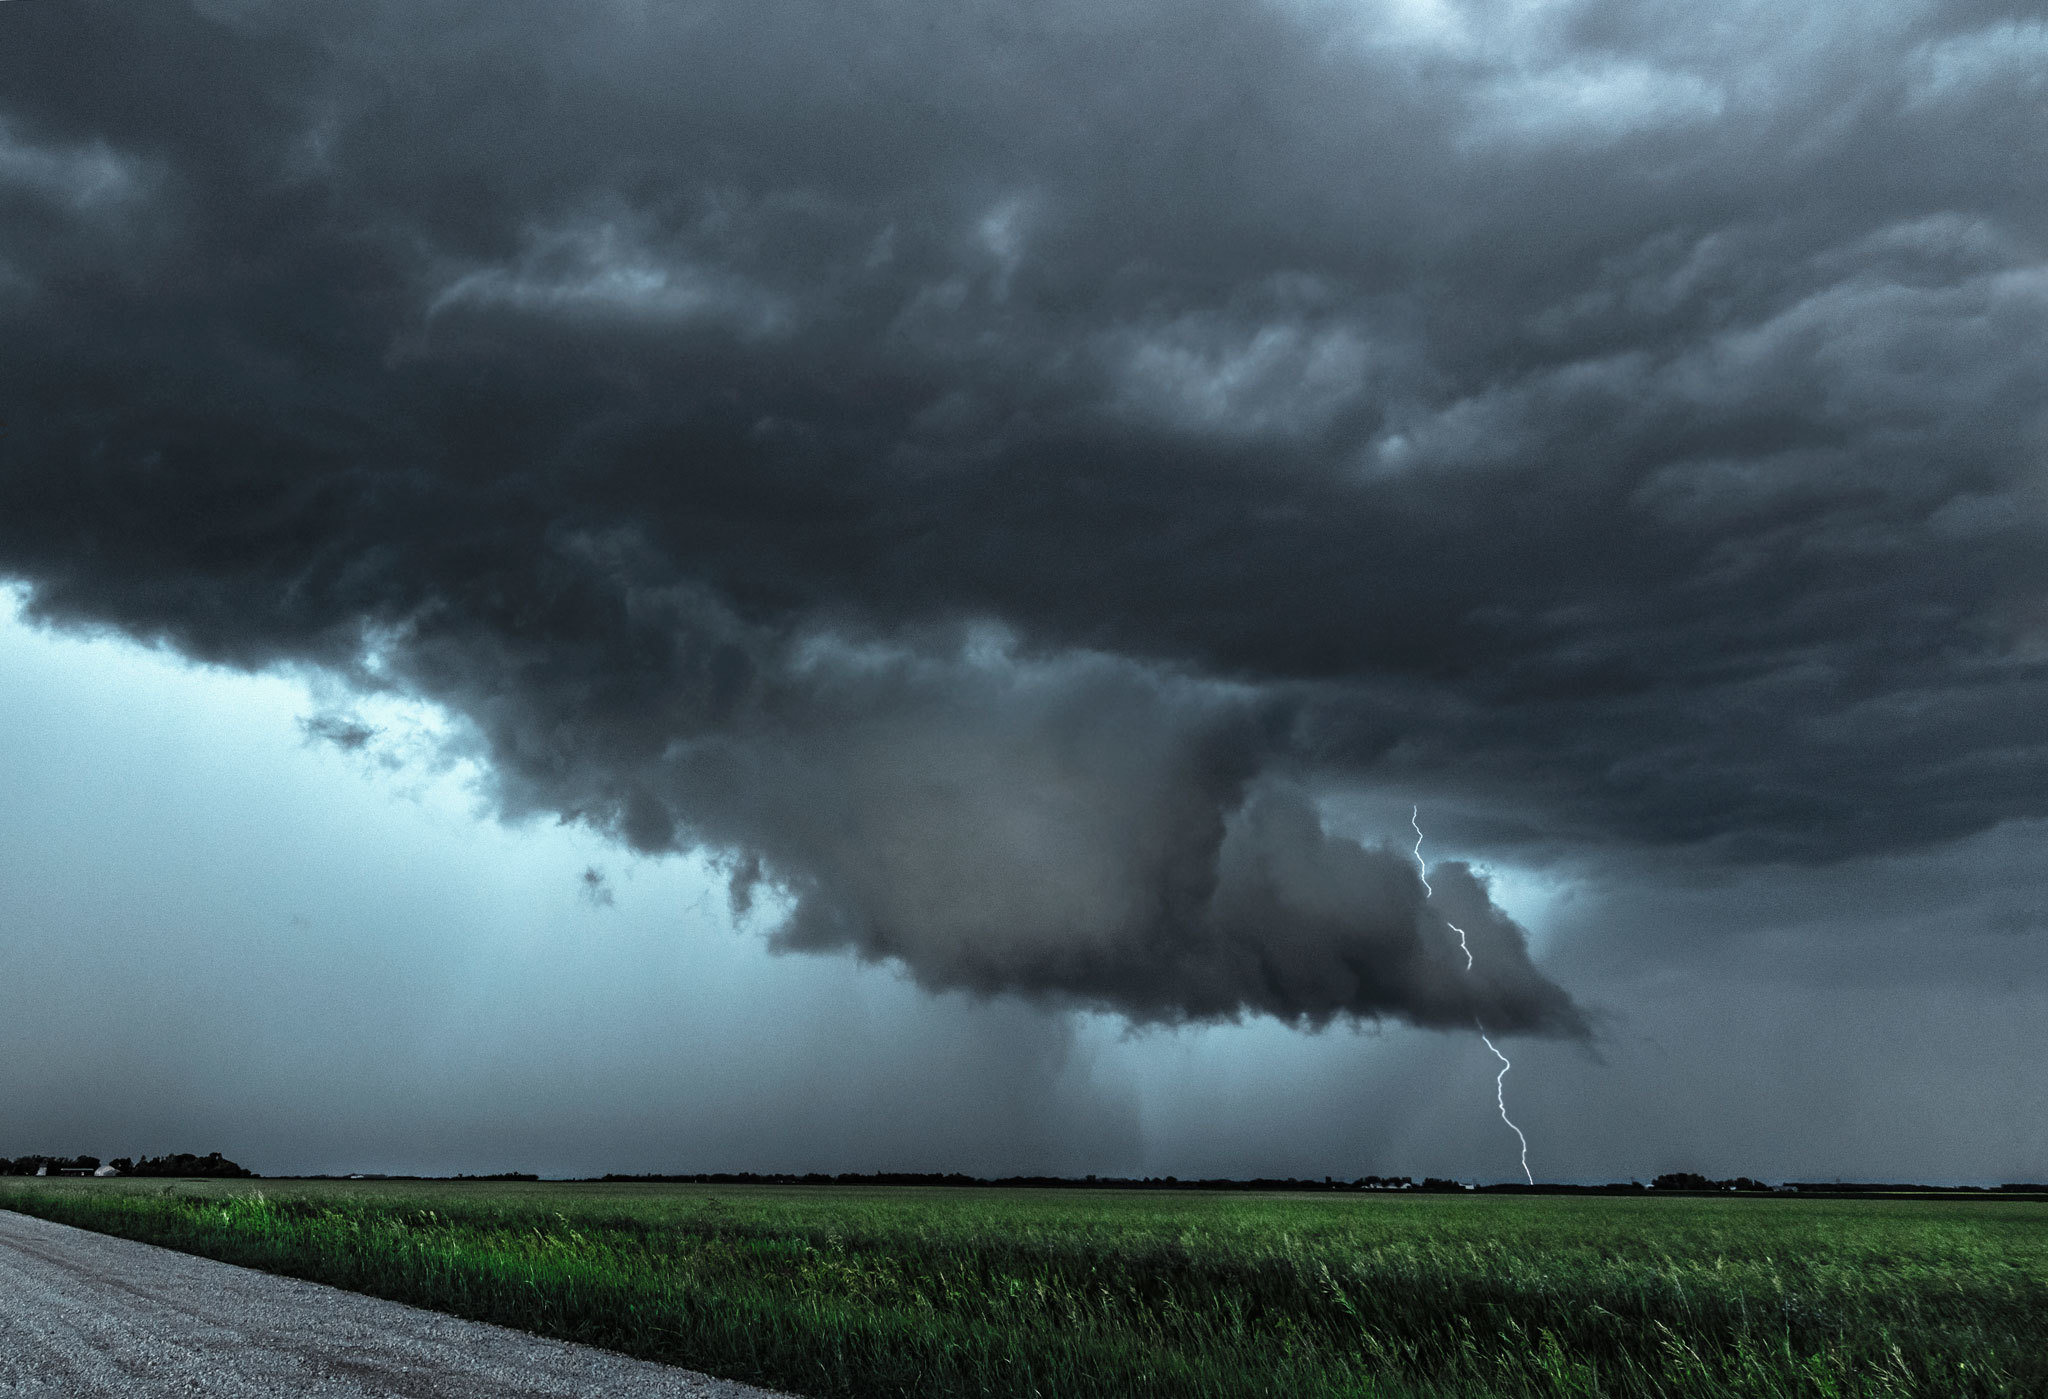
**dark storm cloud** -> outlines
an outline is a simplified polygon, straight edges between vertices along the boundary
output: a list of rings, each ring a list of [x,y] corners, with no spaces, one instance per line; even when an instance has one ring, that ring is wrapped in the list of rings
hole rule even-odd
[[[1454,794],[1499,813],[1471,841],[1689,844],[1735,859],[1827,860],[1976,831],[2048,803],[2048,565],[2041,486],[2048,287],[2041,246],[2045,28],[2020,8],[1746,7],[1733,22],[1662,6],[678,4],[214,4],[10,7],[0,88],[1,568],[30,581],[41,616],[120,627],[232,665],[308,662],[450,705],[486,743],[505,808],[584,819],[644,851],[706,844],[729,858],[737,911],[777,892],[778,945],[900,960],[926,986],[1035,993],[1164,1021],[1262,1012],[1309,1025],[1348,1015],[1569,1033],[1584,1022],[1472,877],[1445,870],[1446,907],[1425,909],[1410,865],[1325,834],[1307,793],[1355,784]],[[1483,931],[1472,975],[1445,954],[1443,914]]]

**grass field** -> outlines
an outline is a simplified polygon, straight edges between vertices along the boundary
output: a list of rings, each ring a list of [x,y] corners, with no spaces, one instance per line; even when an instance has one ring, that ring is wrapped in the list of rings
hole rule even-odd
[[[0,1207],[816,1396],[1656,1396],[2048,1395],[2048,1204],[1765,1199],[1359,1196],[627,1185],[0,1180]]]

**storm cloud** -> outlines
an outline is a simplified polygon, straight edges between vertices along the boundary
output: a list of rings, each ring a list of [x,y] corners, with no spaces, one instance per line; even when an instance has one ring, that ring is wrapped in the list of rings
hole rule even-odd
[[[1137,1021],[1359,1018],[1580,1035],[1587,1021],[1469,868],[1433,868],[1429,906],[1407,854],[1333,835],[1318,803],[1348,789],[1455,799],[1465,841],[1501,852],[1650,847],[1713,863],[1822,863],[1909,849],[2048,813],[2048,544],[2042,487],[2048,284],[2041,243],[2048,31],[2024,6],[1745,6],[1250,4],[308,4],[12,5],[0,14],[0,563],[46,621],[117,629],[234,667],[308,666],[443,706],[468,723],[502,812],[581,820],[641,852],[710,849],[778,947],[901,962],[921,984],[1108,1008]],[[1474,933],[1472,974],[1442,933],[1446,915]]]

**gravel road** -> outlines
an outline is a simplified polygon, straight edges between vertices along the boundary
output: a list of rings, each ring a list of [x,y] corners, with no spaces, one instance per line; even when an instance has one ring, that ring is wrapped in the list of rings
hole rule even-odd
[[[553,1399],[557,1396],[604,1396],[610,1399],[784,1399],[770,1391],[291,1279],[283,1278],[0,1210],[0,1395],[61,1399],[200,1395],[228,1399],[365,1396],[447,1399]]]

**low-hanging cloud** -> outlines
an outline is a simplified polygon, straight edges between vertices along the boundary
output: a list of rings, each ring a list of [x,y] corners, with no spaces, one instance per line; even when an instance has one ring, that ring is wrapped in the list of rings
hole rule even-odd
[[[479,723],[504,808],[558,813],[596,825],[643,853],[702,847],[725,854],[736,913],[754,909],[765,885],[780,897],[771,946],[897,962],[927,989],[1018,994],[1164,1024],[1264,1014],[1304,1026],[1391,1016],[1445,1028],[1483,1018],[1505,1031],[1582,1034],[1587,1023],[1569,997],[1530,964],[1524,935],[1460,866],[1445,867],[1452,894],[1429,909],[1411,859],[1327,833],[1311,798],[1284,774],[1292,706],[1262,694],[1098,655],[1030,657],[987,630],[929,638],[919,647],[814,637],[763,638],[698,595],[621,587],[637,599],[614,646],[633,666],[554,665],[555,649],[602,637],[602,619],[564,620],[561,633],[512,646],[494,629],[438,630],[390,653],[407,683],[440,695]],[[1467,914],[1488,948],[1486,972],[1468,976],[1443,921],[1444,908]],[[617,555],[583,549],[586,567],[618,567]]]
[[[941,5],[204,4],[133,6],[7,6],[0,109],[0,562],[47,620],[118,627],[220,664],[307,664],[450,708],[478,735],[503,809],[587,820],[643,852],[706,847],[730,864],[735,910],[775,908],[777,945],[898,961],[923,983],[1100,1005],[1146,1022],[1267,1013],[1301,1025],[1357,1016],[1575,1033],[1584,1022],[1478,883],[1444,878],[1485,952],[1465,976],[1397,858],[1325,832],[1309,793],[1345,786],[1457,791],[1494,848],[1652,844],[1731,861],[1827,861],[1954,837],[2044,811],[2048,506],[2040,485],[2048,314],[2039,186],[2038,21],[1997,7],[1755,7],[1737,24],[1604,5],[1065,4],[997,11]]]

